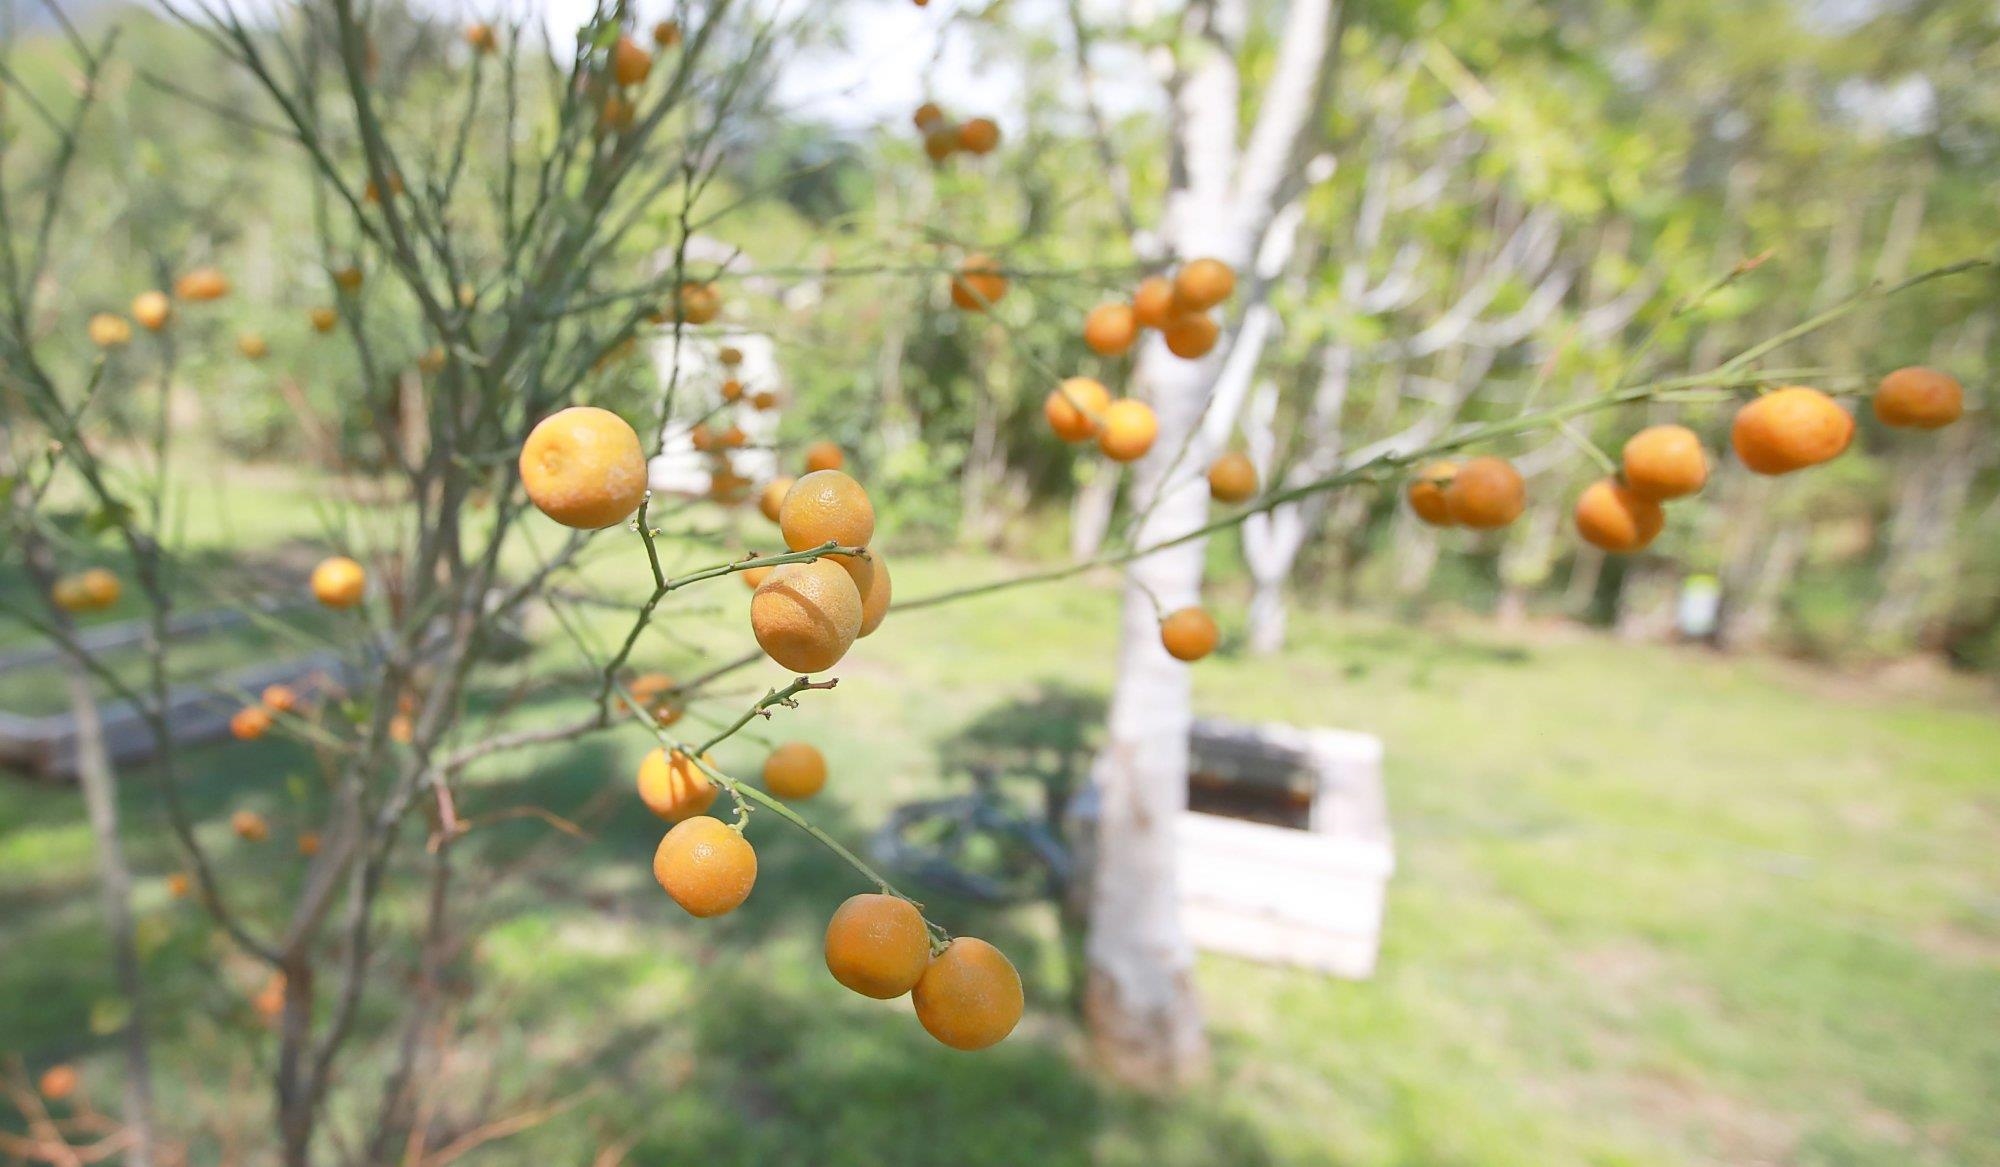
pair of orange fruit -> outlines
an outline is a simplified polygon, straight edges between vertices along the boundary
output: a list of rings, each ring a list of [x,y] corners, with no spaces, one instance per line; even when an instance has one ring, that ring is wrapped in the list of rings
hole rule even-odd
[[[1071,443],[1095,439],[1102,453],[1116,462],[1131,462],[1146,455],[1157,439],[1159,424],[1154,410],[1144,402],[1129,398],[1113,400],[1107,387],[1093,378],[1077,376],[1064,379],[1044,400],[1044,417],[1053,432],[1061,439]]]

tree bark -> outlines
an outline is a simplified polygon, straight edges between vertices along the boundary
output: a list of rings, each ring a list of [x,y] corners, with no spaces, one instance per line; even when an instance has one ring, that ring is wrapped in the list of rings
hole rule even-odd
[[[123,1123],[131,1138],[126,1160],[133,1167],[151,1167],[154,1161],[153,1093],[141,964],[136,946],[131,908],[131,879],[122,847],[114,774],[104,745],[98,708],[84,667],[65,656],[70,702],[78,737],[78,777],[95,846],[100,898],[111,946],[114,975],[128,1012],[122,1033],[126,1064]]]
[[[1193,540],[1133,561],[1124,591],[1118,666],[1105,744],[1091,771],[1099,815],[1086,958],[1085,1018],[1098,1062],[1116,1078],[1146,1088],[1169,1088],[1192,1081],[1207,1070],[1208,1049],[1192,974],[1193,954],[1180,917],[1175,844],[1177,821],[1186,806],[1192,712],[1189,670],[1161,647],[1156,602],[1168,610],[1199,600],[1205,541]],[[1305,132],[1326,90],[1328,46],[1334,41],[1335,0],[1292,0],[1278,43],[1278,55],[1244,149],[1238,151],[1239,79],[1235,53],[1246,22],[1242,0],[1189,9],[1185,69],[1174,86],[1176,139],[1164,228],[1177,259],[1212,256],[1245,271],[1288,198]],[[1132,537],[1139,546],[1187,534],[1206,522],[1210,503],[1203,473],[1214,447],[1201,419],[1226,354],[1220,348],[1199,362],[1174,359],[1157,336],[1146,338],[1133,380],[1159,416],[1158,440],[1136,469],[1133,496],[1142,513]]]
[[[1123,599],[1118,670],[1105,745],[1092,770],[1099,816],[1087,959],[1085,1015],[1096,1060],[1115,1078],[1141,1087],[1164,1088],[1188,1083],[1205,1073],[1208,1055],[1199,1002],[1192,979],[1193,954],[1180,919],[1175,847],[1176,822],[1186,806],[1192,712],[1189,669],[1163,650],[1153,596],[1168,610],[1198,600],[1203,566],[1203,541],[1194,541],[1142,558],[1131,565]],[[1207,518],[1207,495],[1201,479],[1185,475],[1163,480],[1182,442],[1191,439],[1214,362],[1176,363],[1152,337],[1140,367],[1161,422],[1159,440],[1139,468],[1139,498],[1154,501],[1135,539],[1144,544],[1192,530]]]
[[[1100,463],[1093,466],[1090,476],[1078,490],[1071,508],[1070,551],[1072,558],[1079,561],[1091,559],[1097,556],[1108,533],[1121,475],[1115,465]]]

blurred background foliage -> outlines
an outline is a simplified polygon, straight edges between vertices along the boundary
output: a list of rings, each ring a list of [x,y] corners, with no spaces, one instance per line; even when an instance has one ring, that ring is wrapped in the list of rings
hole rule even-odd
[[[1462,420],[1707,366],[1869,285],[1989,251],[2000,147],[1995,11],[1977,2],[1354,2],[1320,133],[1326,177],[1300,200],[1297,247],[1271,281],[1278,331],[1258,370],[1279,465],[1332,438],[1352,450],[1460,396]],[[1096,460],[1048,441],[1038,411],[1053,370],[1121,379],[1124,363],[1092,358],[1077,331],[1091,303],[1124,295],[1142,269],[1081,105],[1071,25],[1012,8],[963,14],[987,72],[1007,74],[1018,108],[949,111],[1000,115],[1008,134],[996,155],[930,167],[906,118],[856,128],[782,105],[754,78],[760,104],[717,143],[722,175],[687,209],[671,191],[623,245],[641,256],[677,245],[680,224],[729,207],[718,253],[738,252],[724,321],[774,338],[788,391],[782,440],[835,439],[870,473],[903,543],[1063,555],[1071,520],[1110,492]],[[1881,371],[1912,362],[1948,367],[1972,389],[1967,422],[1935,440],[1888,434],[1864,415],[1856,453],[1828,472],[1777,482],[1752,481],[1726,458],[1726,406],[1677,410],[1719,453],[1717,478],[1648,556],[1607,564],[1566,534],[1567,503],[1596,470],[1574,450],[1522,447],[1538,511],[1502,538],[1474,539],[1416,528],[1389,496],[1355,492],[1309,514],[1314,533],[1285,574],[1293,603],[1405,609],[1437,605],[1605,623],[1652,635],[1681,575],[1713,572],[1724,587],[1723,641],[1848,658],[1937,649],[1965,668],[2000,669],[2000,480],[1989,386],[1996,353],[1995,280],[1983,276],[1929,284],[1780,352],[1776,365]],[[226,267],[243,290],[228,319],[185,334],[170,404],[188,435],[233,458],[364,470],[395,426],[398,396],[429,341],[385,279],[355,298],[383,348],[371,377],[345,345],[314,337],[306,311],[336,300],[330,273],[355,255],[355,241],[330,233],[295,160],[258,130],[246,82],[218,69],[190,33],[133,10],[97,130],[86,138],[70,229],[91,242],[69,250],[47,332],[79,363],[89,358],[79,321],[199,261]],[[469,62],[455,23],[382,7],[380,95],[403,121],[451,125]],[[1019,274],[995,330],[952,311],[940,273],[969,249],[994,253]],[[1156,106],[1127,103],[1104,120],[1142,216],[1165,181]],[[1144,23],[1098,31],[1097,82],[1143,83],[1146,49],[1171,31]],[[642,353],[607,370],[592,395],[643,415],[657,406],[665,361]],[[29,28],[14,36],[9,60],[25,86],[59,93],[65,66],[51,32]],[[1609,412],[1588,422],[1589,436],[1609,451],[1654,415]],[[160,400],[149,394],[105,403],[114,424],[143,429]],[[830,6],[810,34],[835,44],[868,5]],[[1767,258],[1736,282],[1676,315],[1674,308],[1748,257]],[[1332,420],[1311,408],[1334,363],[1346,388]],[[272,342],[270,360],[244,361],[231,338],[249,330]],[[1251,82],[1268,72],[1273,46],[1252,36]],[[1217,547],[1218,572],[1244,577],[1233,546]],[[368,412],[326,408],[361,396]]]

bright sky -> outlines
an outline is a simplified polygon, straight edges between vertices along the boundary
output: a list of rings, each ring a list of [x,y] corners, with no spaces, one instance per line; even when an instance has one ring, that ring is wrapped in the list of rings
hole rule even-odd
[[[1009,62],[985,62],[963,28],[944,34],[956,0],[934,0],[922,9],[910,0],[857,0],[844,5],[843,47],[818,49],[789,63],[781,75],[777,95],[780,103],[836,125],[856,129],[889,121],[902,122],[927,96],[957,114],[994,116],[1007,130],[1017,128],[1022,83]],[[462,0],[411,0],[416,5],[455,20],[470,19],[469,13],[539,14],[559,49],[572,41],[574,30],[595,10],[591,0],[511,0],[469,4]],[[1100,81],[1100,97],[1117,114],[1158,101],[1158,90],[1142,78],[1134,85],[1117,85],[1114,78],[1133,75],[1129,69],[1106,70],[1110,76]],[[1008,6],[1008,19],[1038,24],[1064,20],[1059,0],[1018,0]],[[639,8],[641,28],[672,12],[672,4],[658,3]],[[1088,9],[1114,13],[1117,0],[1086,0]],[[813,0],[774,0],[777,10],[789,11]]]

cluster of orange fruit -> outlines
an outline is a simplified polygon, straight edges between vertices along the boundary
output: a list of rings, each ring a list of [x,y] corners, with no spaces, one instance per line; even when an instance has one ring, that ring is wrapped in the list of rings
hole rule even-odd
[[[77,614],[105,610],[115,605],[123,592],[118,577],[109,570],[101,567],[88,569],[56,580],[51,593],[55,604],[64,611]]]
[[[873,634],[887,614],[892,587],[886,561],[872,549],[865,555],[836,555],[771,568],[754,586],[750,610],[753,636],[768,657],[793,673],[808,674],[831,669],[859,638]],[[874,536],[875,512],[867,492],[852,476],[825,464],[841,455],[831,444],[809,453],[807,472],[785,488],[775,511],[782,540],[791,551],[805,551],[831,543],[844,547],[868,548]],[[764,503],[772,496],[781,479],[766,488]]]
[[[630,91],[644,84],[652,73],[654,55],[632,37],[622,35],[610,46],[604,66],[604,75],[610,84],[598,110],[597,130],[600,135],[621,133],[632,126],[636,110]],[[663,21],[652,31],[655,46],[663,49],[678,44],[680,39],[679,25],[671,21]]]
[[[212,302],[227,296],[231,289],[230,281],[221,271],[211,267],[202,267],[187,272],[176,281],[172,299],[166,292],[156,289],[144,291],[135,296],[130,306],[131,318],[149,331],[158,332],[166,328],[173,316],[173,299],[194,303]],[[101,348],[112,349],[129,345],[133,335],[130,321],[116,313],[100,312],[91,316],[85,325],[90,342]]]
[[[921,1025],[940,1041],[958,1049],[982,1049],[1008,1036],[1023,1014],[1023,994],[1018,973],[999,951],[984,941],[964,937],[936,947],[917,907],[893,895],[854,896],[836,911],[824,940],[827,965],[840,984],[882,1000],[910,993]],[[875,631],[886,614],[892,592],[888,569],[877,552],[741,570],[752,586],[751,627],[758,644],[771,659],[796,674],[818,673],[835,666],[857,639]],[[675,903],[694,917],[709,918],[732,912],[748,899],[756,881],[758,857],[740,827],[708,815],[720,790],[708,776],[714,761],[660,747],[644,756],[635,779],[639,797],[649,810],[672,824],[655,849],[654,877]],[[644,464],[636,434],[621,418],[595,407],[571,407],[538,422],[524,444],[519,465],[527,495],[544,514],[568,526],[594,529],[625,520],[644,496]],[[759,502],[793,552],[833,545],[867,549],[874,536],[875,510],[864,488],[840,468],[845,458],[832,443],[815,443],[802,477],[772,481]],[[824,787],[829,769],[822,753],[809,743],[793,742],[774,749],[762,767],[764,785],[787,801],[812,797]],[[671,677],[645,673],[627,688],[635,702],[663,725],[679,719],[683,710]]]
[[[300,696],[292,687],[282,684],[271,684],[261,692],[258,704],[244,707],[233,716],[230,723],[231,735],[239,740],[252,741],[262,738],[271,728],[275,716],[296,712],[300,706]]]
[[[724,505],[733,506],[746,500],[754,480],[739,473],[730,453],[747,445],[748,437],[741,425],[733,423],[719,429],[703,419],[693,424],[688,433],[689,440],[695,450],[707,456],[710,476],[708,498]],[[776,408],[779,403],[779,394],[774,390],[747,391],[738,371],[743,360],[741,351],[731,346],[722,346],[717,357],[728,372],[718,390],[724,406],[739,411],[745,407],[761,412]]]
[[[986,155],[996,148],[1000,139],[1000,130],[995,121],[985,117],[975,117],[958,124],[949,121],[937,104],[926,101],[913,113],[913,122],[922,136],[925,153],[933,163],[942,164],[955,153],[961,152],[979,156]]]
[[[174,298],[189,303],[213,302],[227,296],[233,288],[227,276],[211,266],[188,271],[175,282],[172,298],[162,290],[146,290],[135,297],[129,307],[130,319],[117,313],[101,312],[92,315],[85,325],[89,339],[97,347],[108,350],[125,347],[133,340],[132,320],[151,332],[162,332],[172,320]],[[244,331],[235,338],[238,352],[248,360],[259,361],[270,355],[269,342],[256,331]],[[334,306],[320,305],[308,309],[308,320],[315,333],[326,334],[336,329],[341,315]],[[340,292],[351,294],[359,290],[365,277],[358,266],[344,265],[331,271],[333,281]],[[461,300],[469,290],[461,288]]]
[[[656,748],[643,757],[635,780],[641,801],[656,815],[673,825],[709,811],[720,790],[705,774],[715,766],[712,756],[704,754],[698,763],[681,751]],[[806,742],[790,742],[773,749],[761,769],[764,786],[774,795],[790,802],[812,798],[824,788],[829,768],[822,752]]]
[[[1211,352],[1220,337],[1220,325],[1210,311],[1233,295],[1236,274],[1227,263],[1210,257],[1187,261],[1172,277],[1157,274],[1141,280],[1129,302],[1109,302],[1096,306],[1086,316],[1082,333],[1087,345],[1100,356],[1112,357],[1127,353],[1144,329],[1158,329],[1168,350],[1182,359],[1197,359]]]
[[[1062,440],[1074,443],[1095,439],[1103,455],[1117,462],[1130,462],[1146,455],[1158,437],[1158,417],[1147,403],[1129,397],[1113,400],[1108,389],[1097,379],[1077,376],[1064,379],[1044,400],[1044,416],[1052,431]]]
[[[720,292],[712,282],[700,281],[685,281],[679,285],[669,306],[653,313],[650,318],[654,324],[665,325],[677,322],[698,326],[710,323],[720,315],[722,300]]]
[[[1617,554],[1643,550],[1665,529],[1664,502],[1694,494],[1705,485],[1710,466],[1698,435],[1683,425],[1654,425],[1637,433],[1623,446],[1618,474],[1594,482],[1581,493],[1573,513],[1579,535],[1595,546]],[[1741,463],[1754,473],[1773,477],[1831,461],[1849,447],[1857,427],[1854,419],[1833,397],[1815,388],[1788,385],[1757,396],[1739,409],[1731,425],[1731,445]],[[1406,490],[1413,513],[1431,525],[1494,529],[1511,523],[1525,508],[1525,488],[1519,472],[1502,458],[1486,456],[1459,464],[1444,460],[1421,467]],[[1957,420],[1963,413],[1963,386],[1948,374],[1918,366],[1890,372],[1879,384],[1872,398],[1873,413],[1883,425],[1898,428],[1936,429]]]
[[[825,933],[824,954],[828,970],[840,984],[862,995],[887,1000],[910,993],[921,1025],[942,1043],[965,1051],[986,1048],[1007,1036],[1021,1019],[1024,1003],[1019,975],[1004,955],[985,941],[963,937],[936,949],[918,907],[895,895],[868,893],[851,897],[836,910]],[[698,764],[681,752],[655,748],[643,758],[636,779],[641,800],[653,813],[673,824],[655,849],[654,877],[680,908],[701,919],[724,915],[743,905],[753,890],[757,874],[757,853],[739,828],[707,814],[720,792],[703,771],[714,765],[706,756]],[[767,790],[788,801],[809,798],[824,788],[828,764],[819,749],[805,742],[791,742],[775,748],[764,763],[762,777]]]

